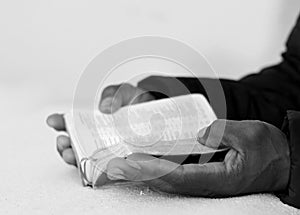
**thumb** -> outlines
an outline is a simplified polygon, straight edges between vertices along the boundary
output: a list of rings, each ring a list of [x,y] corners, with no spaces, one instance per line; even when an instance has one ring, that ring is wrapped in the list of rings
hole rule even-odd
[[[197,135],[197,139],[199,143],[208,147],[216,149],[221,148],[227,148],[228,146],[229,145],[224,145],[223,138],[224,138],[226,134],[225,133],[226,125],[227,121],[225,120],[220,120],[218,119],[213,122],[207,127],[200,129]]]
[[[211,125],[205,128],[200,130],[198,133],[197,139],[199,143],[208,147],[218,149],[226,149],[231,148],[235,150],[240,152],[243,151],[243,145],[241,139],[239,135],[244,132],[245,126],[245,124],[243,127],[243,121],[235,121],[229,120],[219,119],[214,121]]]

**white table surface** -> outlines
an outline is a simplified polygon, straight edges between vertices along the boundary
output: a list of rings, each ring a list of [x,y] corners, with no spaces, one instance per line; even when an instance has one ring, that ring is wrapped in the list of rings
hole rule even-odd
[[[277,197],[269,194],[263,194],[221,199],[190,198],[164,195],[153,192],[144,187],[118,187],[102,190],[98,190],[82,187],[79,177],[75,168],[67,165],[60,158],[55,148],[56,133],[45,125],[45,119],[49,113],[67,110],[67,105],[55,104],[50,104],[42,100],[43,94],[26,88],[16,90],[6,87],[0,87],[0,98],[2,102],[0,117],[1,121],[0,126],[1,154],[0,158],[1,166],[0,201],[0,214],[108,214],[223,214],[249,214],[253,215],[260,214],[266,215],[287,214],[300,214],[300,211],[281,203]]]

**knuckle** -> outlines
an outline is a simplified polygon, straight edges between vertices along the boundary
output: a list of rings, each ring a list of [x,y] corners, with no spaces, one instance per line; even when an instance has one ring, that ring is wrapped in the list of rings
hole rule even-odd
[[[56,139],[57,144],[60,144],[62,140],[62,136],[57,136]]]
[[[130,95],[134,96],[137,92],[137,88],[132,85],[128,83],[123,83],[120,85],[119,86],[117,93],[125,93],[126,95]]]
[[[108,95],[112,95],[116,92],[119,87],[119,85],[111,85],[109,86],[107,86],[104,90],[103,89],[102,96],[105,97]]]
[[[211,123],[210,127],[217,129],[217,128],[222,127],[224,126],[225,128],[227,121],[224,119],[217,119],[215,120]]]
[[[267,124],[261,121],[253,121],[252,125],[248,127],[253,131],[249,133],[253,136],[259,138],[265,136],[269,131]]]
[[[189,180],[185,175],[184,172],[183,168],[180,164],[180,166],[172,172],[171,173],[167,175],[168,180],[167,180],[170,185],[175,189],[179,191],[183,189],[186,189],[185,184],[186,186]]]
[[[223,134],[224,135],[230,134],[230,130],[229,130],[227,125],[228,121],[223,119],[218,119],[214,121],[210,127],[211,127],[212,132],[214,132],[214,134],[219,135]]]
[[[136,88],[133,86],[133,85],[125,82],[119,85],[119,86],[123,88],[130,89]]]
[[[61,155],[59,156],[62,156],[62,150],[58,144],[56,144],[56,148],[57,152]]]
[[[262,146],[263,148],[266,144],[266,137],[269,136],[269,129],[266,123],[256,120],[252,120],[254,121],[249,121],[244,123],[241,127],[243,130],[241,137],[244,141],[243,141],[248,150],[260,151]]]

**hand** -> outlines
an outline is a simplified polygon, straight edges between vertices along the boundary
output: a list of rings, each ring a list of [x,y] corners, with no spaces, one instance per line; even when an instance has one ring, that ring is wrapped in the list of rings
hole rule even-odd
[[[121,85],[109,86],[103,90],[99,106],[100,111],[107,114],[112,113],[116,111],[120,108],[127,105],[139,103],[149,101],[155,98],[149,93],[141,89],[125,83]],[[65,162],[72,165],[76,165],[76,161],[74,153],[71,146],[71,139],[66,135],[59,135],[57,138],[57,150]],[[52,114],[47,119],[47,124],[51,127],[58,131],[62,131],[66,132],[65,122],[62,114]]]
[[[216,120],[207,128],[199,132],[199,143],[213,148],[224,147],[230,147],[223,162],[215,162],[203,164],[193,164],[179,165],[169,161],[152,157],[144,154],[133,154],[126,159],[116,158],[110,161],[107,166],[107,176],[112,180],[121,179],[131,181],[143,181],[154,189],[171,193],[198,196],[221,197],[251,193],[276,191],[284,189],[287,185],[289,176],[290,163],[288,142],[284,134],[277,128],[269,124],[259,121],[236,121]],[[222,128],[226,127],[223,134]]]

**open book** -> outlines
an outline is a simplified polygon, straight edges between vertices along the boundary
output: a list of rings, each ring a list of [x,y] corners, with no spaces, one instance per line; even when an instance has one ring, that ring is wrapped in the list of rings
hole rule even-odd
[[[126,157],[132,153],[146,153],[163,158],[172,156],[213,153],[217,150],[206,147],[197,142],[197,134],[200,129],[210,124],[216,117],[211,107],[204,96],[200,94],[194,94],[158,100],[128,106],[122,108],[113,114],[104,114],[99,111],[89,112],[81,110],[65,115],[66,126],[72,141],[72,146],[76,156],[78,168],[84,185],[94,185],[97,179],[105,171],[107,163],[114,157]]]

